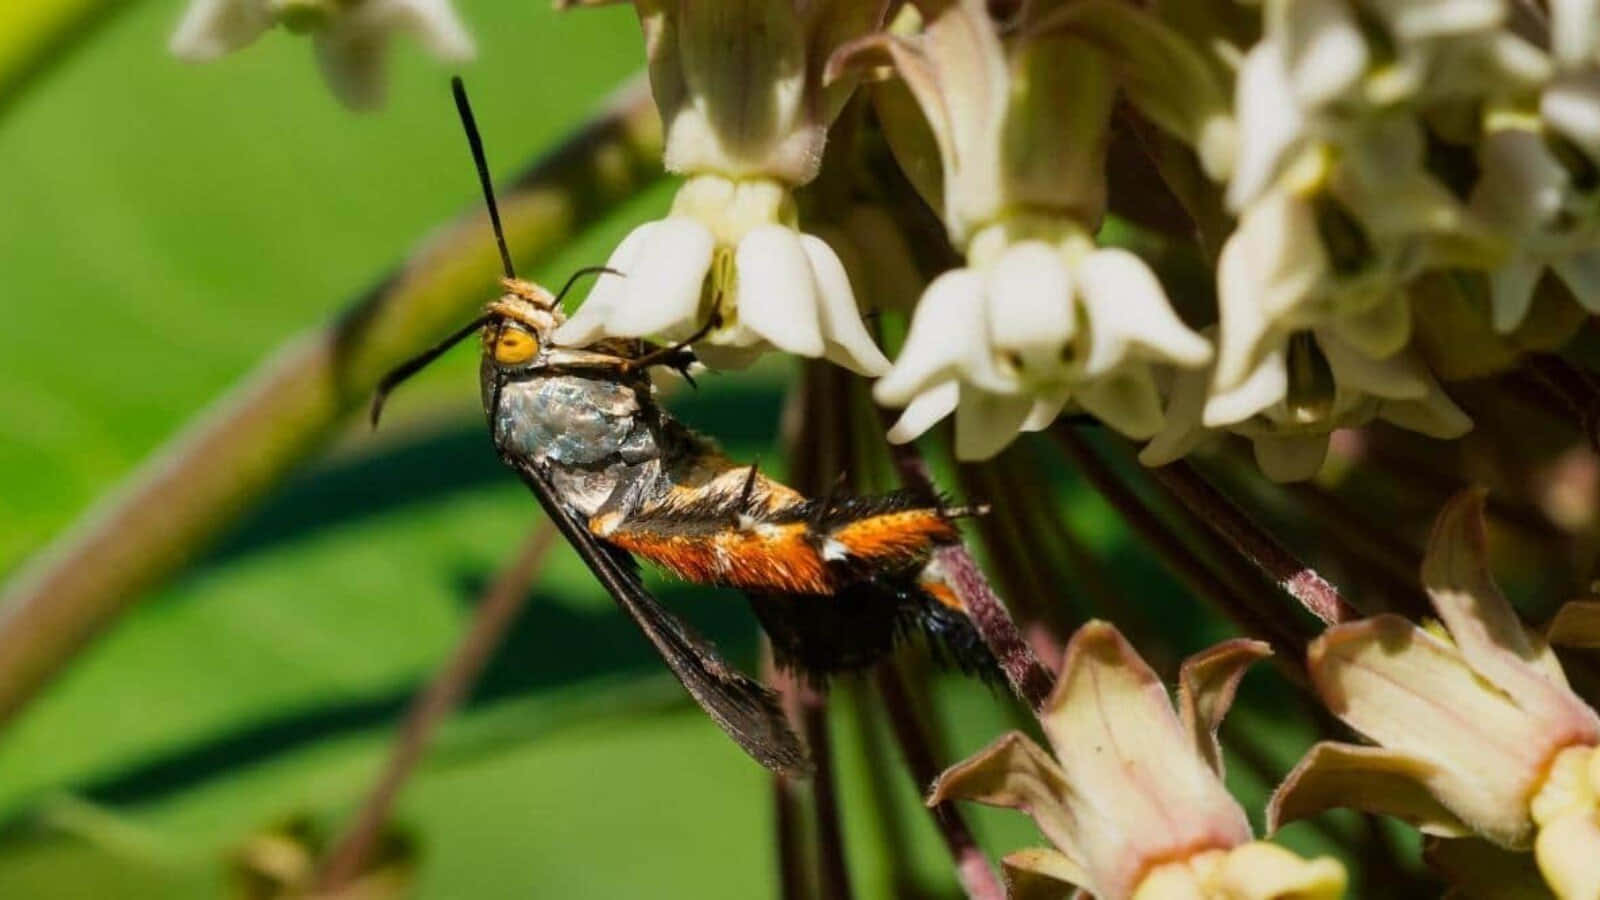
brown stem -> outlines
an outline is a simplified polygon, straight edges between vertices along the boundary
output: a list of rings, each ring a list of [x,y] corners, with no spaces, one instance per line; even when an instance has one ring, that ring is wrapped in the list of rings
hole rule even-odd
[[[1193,513],[1236,551],[1315,616],[1330,625],[1360,618],[1360,612],[1346,602],[1336,587],[1290,552],[1201,476],[1185,461],[1181,461],[1150,470],[1156,482],[1162,485],[1178,503]]]
[[[799,694],[802,731],[816,768],[811,784],[815,813],[814,824],[818,854],[818,877],[825,898],[847,900],[853,896],[842,829],[828,720],[828,694],[803,685]]]
[[[554,527],[545,519],[532,531],[511,563],[498,573],[479,603],[467,632],[424,690],[416,696],[392,748],[388,762],[354,818],[323,862],[317,879],[318,891],[332,894],[345,886],[362,871],[390,815],[401,787],[423,757],[437,729],[468,693],[525,603],[530,585],[557,536]]]
[[[143,595],[192,560],[210,539],[247,512],[292,469],[323,446],[349,414],[364,407],[381,376],[462,324],[494,289],[499,265],[480,210],[476,208],[422,243],[400,267],[386,275],[334,321],[286,343],[233,390],[141,466],[112,498],[85,516],[24,568],[0,593],[0,724],[14,714],[84,643]],[[579,229],[658,176],[659,126],[647,91],[641,81],[622,91],[597,118],[527,170],[505,194],[502,207],[509,237],[526,263],[549,255]]]
[[[1037,713],[1043,709],[1054,686],[1054,678],[1033,653],[1020,633],[1005,606],[988,582],[965,546],[957,544],[940,548],[934,555],[934,563],[939,566],[1015,693]],[[917,490],[932,496],[938,493],[922,457],[911,444],[893,446],[891,454],[902,480]]]
[[[873,674],[898,744],[919,790],[924,793],[937,777],[940,770],[931,750],[926,732],[915,714],[916,707],[898,670],[891,661],[879,666]],[[929,808],[935,825],[954,862],[958,878],[967,897],[977,900],[1002,900],[1006,894],[989,861],[977,843],[959,809],[948,801]]]

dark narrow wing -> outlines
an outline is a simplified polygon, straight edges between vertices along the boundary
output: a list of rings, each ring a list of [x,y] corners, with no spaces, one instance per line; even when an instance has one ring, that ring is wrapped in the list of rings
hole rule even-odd
[[[701,708],[756,761],[776,772],[805,775],[812,769],[809,757],[781,711],[774,692],[723,662],[712,645],[666,609],[645,589],[630,558],[624,552],[601,542],[568,512],[551,485],[529,461],[508,457],[505,461],[517,471],[570,544],[576,550],[600,582],[654,644],[659,654]]]

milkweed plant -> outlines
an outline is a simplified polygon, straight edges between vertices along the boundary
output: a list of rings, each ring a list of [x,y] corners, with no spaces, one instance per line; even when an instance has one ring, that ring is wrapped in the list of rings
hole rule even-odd
[[[664,168],[678,186],[664,217],[633,225],[554,339],[575,347],[614,337],[690,342],[700,362],[730,379],[765,356],[801,359],[787,442],[819,494],[833,477],[926,480],[986,503],[952,577],[1016,693],[1017,729],[918,767],[940,742],[901,722],[907,759],[952,853],[952,878],[970,897],[1231,898],[1454,895],[1600,897],[1600,599],[1589,590],[1600,545],[1600,344],[1589,317],[1600,310],[1600,2],[1560,0],[635,0]],[[241,49],[274,26],[305,35],[333,93],[353,108],[380,104],[387,44],[403,34],[446,62],[468,59],[474,42],[450,0],[193,0],[171,34],[171,53],[199,61]],[[1058,467],[1092,488],[1199,604],[1222,614],[1235,633],[1210,648],[1123,604],[1047,485]],[[1007,848],[998,867],[972,846],[962,815],[967,803],[1011,807],[1037,824],[1036,846]],[[1223,724],[1248,668],[1281,683],[1281,706]],[[828,848],[780,855],[783,883],[834,896],[841,883],[792,866],[830,868]],[[903,660],[885,683],[891,715],[910,716],[927,670]],[[1263,722],[1279,714],[1313,725],[1286,759],[1264,751]],[[1300,853],[1274,840],[1282,826],[1304,820],[1324,830],[1340,853]],[[1241,764],[1277,790],[1257,809],[1236,800],[1224,775]],[[788,696],[826,704],[825,688],[780,679]],[[1334,807],[1364,814],[1328,823]]]

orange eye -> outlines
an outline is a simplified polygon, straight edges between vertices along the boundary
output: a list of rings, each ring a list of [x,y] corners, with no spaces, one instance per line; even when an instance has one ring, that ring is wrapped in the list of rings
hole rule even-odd
[[[493,357],[496,363],[507,366],[519,365],[531,360],[538,350],[537,341],[528,333],[520,329],[508,327],[502,330],[497,338],[493,348]]]

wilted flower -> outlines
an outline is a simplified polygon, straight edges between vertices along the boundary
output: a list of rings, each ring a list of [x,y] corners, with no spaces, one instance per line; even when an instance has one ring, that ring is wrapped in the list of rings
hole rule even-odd
[[[638,0],[635,5],[644,31],[653,93],[666,130],[664,161],[668,170],[688,176],[667,219],[637,227],[616,249],[607,264],[629,277],[602,277],[585,303],[555,338],[563,344],[582,345],[603,336],[696,339],[696,352],[711,365],[742,365],[769,347],[805,356],[824,357],[864,374],[881,375],[890,365],[866,332],[843,266],[826,242],[798,230],[792,190],[816,177],[828,129],[854,87],[852,78],[822,84],[822,65],[836,46],[880,25],[885,2],[771,0],[741,3],[694,3],[687,0]]]
[[[1376,418],[1435,438],[1457,438],[1471,428],[1471,421],[1451,400],[1416,355],[1408,350],[1380,360],[1365,356],[1330,330],[1302,331],[1291,336],[1284,347],[1269,352],[1231,391],[1217,392],[1208,370],[1179,372],[1168,395],[1166,426],[1140,453],[1141,463],[1161,466],[1185,456],[1215,430],[1225,430],[1250,438],[1261,471],[1274,481],[1298,481],[1313,477],[1323,465],[1332,431],[1364,425]]]
[[[170,41],[171,52],[182,59],[209,61],[250,44],[274,24],[311,34],[319,64],[334,95],[350,106],[360,108],[376,106],[383,100],[383,65],[389,39],[394,33],[412,33],[435,57],[450,61],[470,59],[474,52],[473,41],[448,0],[191,0]]]
[[[1571,690],[1548,644],[1523,626],[1487,571],[1482,491],[1459,494],[1441,512],[1429,541],[1421,577],[1443,627],[1418,627],[1397,616],[1381,616],[1331,628],[1310,647],[1307,660],[1315,687],[1332,712],[1379,746],[1323,742],[1313,748],[1278,789],[1269,808],[1270,828],[1340,805],[1400,817],[1431,834],[1455,837],[1474,835],[1511,849],[1534,848],[1543,876],[1561,897],[1592,897],[1600,893],[1600,754],[1600,717]]]
[[[892,64],[904,83],[877,88],[880,117],[899,161],[940,215],[969,266],[943,274],[929,286],[913,317],[906,344],[893,370],[875,386],[875,399],[907,410],[889,434],[893,441],[910,440],[953,411],[956,415],[956,454],[965,460],[992,457],[1022,430],[1041,428],[1072,400],[1120,431],[1146,437],[1161,428],[1161,413],[1152,364],[1204,365],[1210,346],[1177,318],[1156,278],[1133,253],[1096,247],[1092,236],[1105,210],[1104,156],[1112,108],[1119,88],[1115,66],[1103,43],[1137,49],[1136,54],[1184,60],[1185,43],[1151,18],[1120,3],[1031,4],[1003,37],[980,0],[918,3],[925,19],[914,33],[883,33],[858,41],[835,59],[833,73],[883,61]],[[1128,90],[1129,98],[1165,112],[1155,119],[1199,141],[1222,169],[1232,141],[1220,93],[1205,103],[1205,64],[1188,60],[1193,77],[1170,89],[1201,100],[1186,105],[1145,80]]]
[[[1159,678],[1112,624],[1092,620],[1077,631],[1067,647],[1057,685],[1039,718],[1055,758],[1019,732],[1012,732],[942,774],[931,791],[929,805],[959,798],[1026,811],[1055,848],[1022,851],[1006,858],[1008,880],[1045,878],[1078,886],[1102,900],[1212,897],[1226,900],[1279,897],[1320,898],[1341,896],[1345,883],[1344,868],[1331,859],[1307,861],[1273,845],[1253,841],[1246,814],[1227,792],[1221,780],[1222,757],[1215,733],[1249,664],[1271,653],[1264,643],[1241,639],[1225,642],[1186,660],[1180,672],[1176,713]]]

